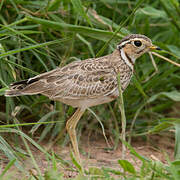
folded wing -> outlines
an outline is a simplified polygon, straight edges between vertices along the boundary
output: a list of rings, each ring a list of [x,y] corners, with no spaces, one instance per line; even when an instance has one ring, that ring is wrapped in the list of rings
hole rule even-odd
[[[62,68],[58,68],[49,72],[42,74],[28,80],[17,82],[11,85],[10,90],[6,91],[6,96],[26,95],[35,94],[42,94],[47,96],[52,99],[76,99],[91,98],[95,98],[101,96],[105,96],[113,92],[117,87],[116,75],[113,69],[107,61],[102,61],[101,59],[93,60],[89,59],[84,61],[77,61],[70,64]]]

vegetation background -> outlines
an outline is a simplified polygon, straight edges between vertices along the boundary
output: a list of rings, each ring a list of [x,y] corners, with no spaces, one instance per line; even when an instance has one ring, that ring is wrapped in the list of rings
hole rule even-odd
[[[5,167],[0,168],[1,173],[0,178],[8,178],[10,173],[9,170],[11,166],[15,165],[22,171],[24,170],[20,163],[28,156],[30,156],[38,175],[26,172],[28,175],[28,179],[57,179],[63,176],[58,170],[57,162],[65,163],[54,155],[46,153],[42,147],[36,143],[48,138],[48,142],[52,142],[60,132],[64,132],[65,120],[72,115],[74,109],[58,102],[53,103],[46,97],[39,95],[18,97],[16,98],[5,98],[4,93],[10,83],[29,78],[41,73],[53,69],[58,66],[62,66],[75,60],[91,58],[108,54],[112,52],[121,38],[131,33],[137,33],[147,35],[153,42],[164,50],[161,54],[178,62],[180,55],[180,6],[178,0],[95,0],[33,0],[29,1],[25,0],[0,0],[0,7],[0,108],[0,148],[1,162],[8,162]],[[126,113],[127,125],[127,141],[132,137],[141,136],[146,141],[149,134],[160,134],[165,132],[175,137],[175,160],[171,161],[167,159],[167,164],[145,159],[130,146],[126,144],[136,157],[142,161],[142,165],[139,171],[136,171],[132,164],[127,161],[119,160],[119,164],[124,170],[115,171],[111,169],[98,168],[93,171],[86,172],[93,178],[105,178],[113,179],[112,175],[116,175],[120,178],[137,179],[135,178],[150,179],[180,179],[180,124],[179,126],[180,118],[180,72],[179,67],[173,65],[157,57],[154,57],[159,71],[151,78],[147,81],[145,81],[155,70],[147,53],[137,60],[135,67],[135,74],[128,88],[124,93],[124,104]],[[118,146],[121,129],[121,125],[120,112],[116,101],[111,103],[91,108],[95,114],[95,117],[90,110],[86,112],[79,124],[78,131],[79,138],[82,133],[90,131],[101,135],[101,127],[96,119],[99,118],[104,126],[107,136],[112,136],[114,140],[114,149]],[[32,144],[46,155],[48,160],[53,164],[52,169],[46,171],[46,176],[42,174],[34,158],[29,145]],[[62,144],[66,145],[68,141],[68,136],[62,133]],[[74,165],[81,170],[76,161],[73,161]],[[39,136],[38,141],[34,141],[33,138]],[[85,179],[82,174],[77,177]],[[23,147],[27,147],[25,151]]]

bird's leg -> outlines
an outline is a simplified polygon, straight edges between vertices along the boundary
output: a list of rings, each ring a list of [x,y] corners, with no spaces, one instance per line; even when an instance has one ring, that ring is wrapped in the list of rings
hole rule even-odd
[[[78,162],[81,163],[79,150],[77,140],[76,133],[75,129],[78,122],[83,114],[85,110],[80,108],[78,108],[74,114],[72,116],[67,122],[66,124],[66,128],[70,138],[73,148],[73,150],[75,154],[75,156]]]

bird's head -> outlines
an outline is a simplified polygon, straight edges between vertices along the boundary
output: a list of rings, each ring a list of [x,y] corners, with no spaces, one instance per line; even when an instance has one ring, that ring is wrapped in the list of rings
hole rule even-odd
[[[137,34],[132,34],[128,36],[127,36],[121,40],[117,47],[121,54],[122,58],[126,58],[129,62],[130,63],[133,65],[136,59],[145,53],[152,50],[160,50],[160,48],[152,44],[152,41],[147,37],[143,35]]]

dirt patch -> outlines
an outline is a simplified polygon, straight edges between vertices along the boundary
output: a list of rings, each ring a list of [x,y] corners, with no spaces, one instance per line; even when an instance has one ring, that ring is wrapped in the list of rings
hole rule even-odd
[[[79,145],[80,149],[82,162],[84,167],[87,168],[92,166],[95,167],[106,167],[115,169],[119,169],[118,159],[121,159],[121,146],[120,142],[116,150],[108,150],[107,145],[103,137],[98,136],[94,137],[93,136],[89,138],[86,136],[81,137]],[[146,141],[141,137],[133,138],[131,143],[136,152],[145,157],[149,159],[160,161],[166,163],[165,153],[169,155],[170,160],[173,160],[174,148],[174,141],[173,134],[169,133],[158,135],[153,135],[146,137]],[[38,165],[41,171],[43,175],[47,169],[51,166],[42,152],[38,151],[35,147],[32,147],[32,152]],[[57,143],[51,149],[63,159],[70,162],[71,161],[70,154],[70,147],[68,146],[63,147]],[[125,159],[132,163],[137,170],[141,167],[141,161],[131,154],[128,149],[126,153]],[[27,171],[31,174],[37,175],[37,173],[33,166],[31,158],[27,158],[23,163],[23,165]],[[70,171],[65,168],[60,167],[64,173],[66,177],[75,177],[77,174],[77,172]],[[18,176],[23,173],[18,171],[14,166],[11,171],[16,172],[17,177]],[[47,144],[44,141],[41,145],[46,148]]]

